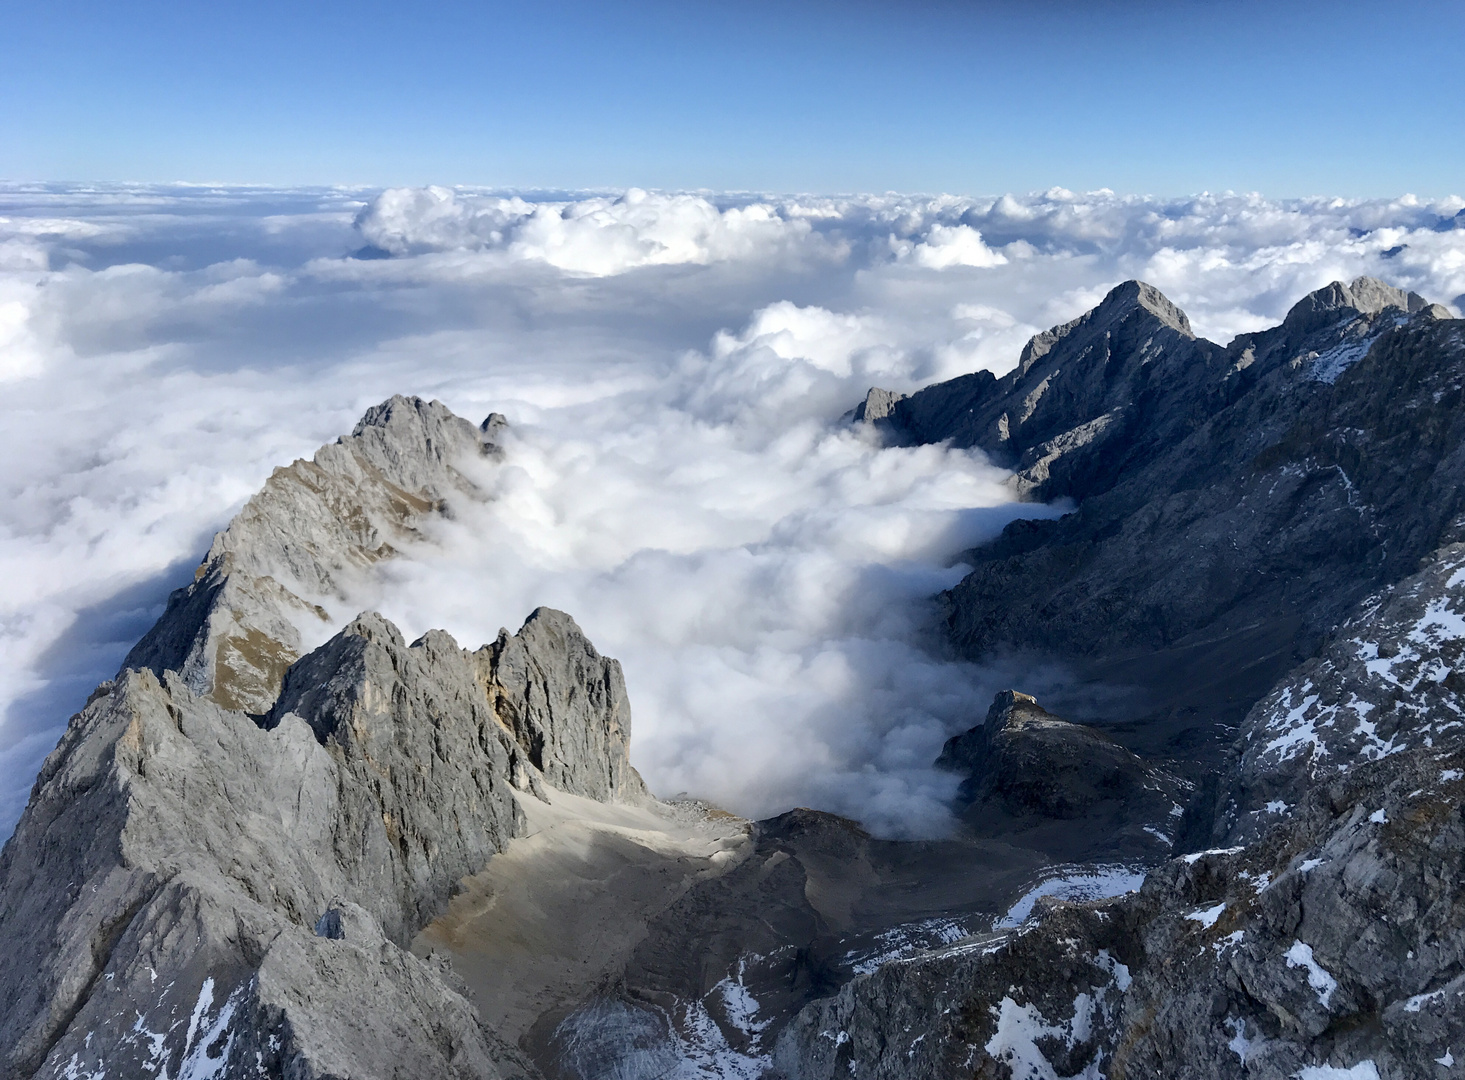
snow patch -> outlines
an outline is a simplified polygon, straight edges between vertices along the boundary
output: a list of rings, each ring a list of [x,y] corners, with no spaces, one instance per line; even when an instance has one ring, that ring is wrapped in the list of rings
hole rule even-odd
[[[993,1010],[997,1015],[997,1029],[983,1048],[995,1060],[1005,1062],[1010,1067],[1012,1080],[1058,1080],[1058,1075],[1038,1045],[1041,1040],[1060,1039],[1071,1045],[1080,1040],[1074,1031],[1080,1022],[1080,1012],[1077,1008],[1073,1021],[1066,1024],[1050,1024],[1032,1004],[1019,1005],[1010,997],[1005,997]],[[1103,1080],[1096,1062],[1090,1062],[1077,1077],[1083,1080]],[[1076,1000],[1091,1008],[1091,999],[1081,993]],[[1081,1019],[1086,1028],[1089,1018],[1085,1008]]]
[[[1202,924],[1202,927],[1208,929],[1213,927],[1227,906],[1225,901],[1210,908],[1200,909],[1187,914],[1185,918]]]
[[[993,923],[993,930],[1016,928],[1030,917],[1037,901],[1044,896],[1076,901],[1094,901],[1118,896],[1138,890],[1144,881],[1145,873],[1130,866],[1096,867],[1088,871],[1073,872],[1048,878],[1025,894],[1000,918]]]
[[[1211,946],[1212,950],[1218,955],[1226,948],[1238,945],[1244,938],[1244,931],[1237,930],[1214,942]]]
[[[98,1069],[92,1072],[82,1065],[78,1054],[73,1054],[70,1060],[58,1075],[58,1080],[104,1080],[106,1074],[104,1069]]]
[[[971,935],[964,921],[957,919],[928,919],[915,923],[898,926],[882,932],[876,936],[873,948],[852,950],[845,955],[845,961],[856,974],[867,974],[892,961],[906,958],[917,953],[951,944]]]
[[[1243,1065],[1254,1060],[1267,1050],[1270,1041],[1259,1033],[1253,1038],[1246,1035],[1246,1021],[1241,1018],[1231,1018],[1226,1021],[1226,1026],[1233,1034],[1227,1045],[1238,1057]]]
[[[1442,989],[1433,992],[1415,995],[1406,1000],[1403,1007],[1406,1012],[1418,1013],[1428,1002],[1443,998],[1446,991]]]
[[[1188,854],[1182,857],[1186,864],[1193,864],[1203,857],[1214,855],[1234,855],[1245,849],[1241,846],[1226,848],[1216,848]]]
[[[756,1019],[761,1006],[745,985],[744,980],[749,960],[763,959],[757,954],[739,957],[736,975],[725,977],[715,985],[709,993],[720,998],[724,1013],[729,1023],[749,1038],[750,1042],[755,1045],[759,1043],[762,1032],[766,1029],[770,1021]]]
[[[1299,1080],[1380,1080],[1377,1069],[1373,1061],[1365,1060],[1345,1069],[1333,1066],[1307,1066],[1292,1075]]]
[[[1364,358],[1377,337],[1370,337],[1353,342],[1346,342],[1317,355],[1312,361],[1308,369],[1307,377],[1313,381],[1332,385],[1349,366]]]
[[[1317,995],[1319,1003],[1325,1008],[1329,1007],[1330,1000],[1338,985],[1336,979],[1318,964],[1314,957],[1312,947],[1300,941],[1295,941],[1285,956],[1289,968],[1297,967],[1306,969],[1308,983]]]

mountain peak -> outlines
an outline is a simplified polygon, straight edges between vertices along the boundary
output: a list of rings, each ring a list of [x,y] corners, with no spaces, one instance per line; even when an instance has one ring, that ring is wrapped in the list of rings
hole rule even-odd
[[[1143,312],[1158,320],[1162,325],[1188,338],[1195,338],[1186,314],[1154,286],[1136,279],[1130,279],[1114,287],[1099,304],[1077,318],[1034,335],[1022,350],[1017,371],[1025,374],[1065,339],[1087,340],[1097,335],[1113,335],[1138,312]],[[1139,325],[1141,334],[1147,332],[1142,321]]]
[[[1404,291],[1374,277],[1361,276],[1348,283],[1337,280],[1308,294],[1290,309],[1283,323],[1289,330],[1312,331],[1330,323],[1350,312],[1367,315],[1377,314],[1392,308],[1408,314],[1413,314],[1429,307],[1431,303],[1418,294]]]
[[[1130,279],[1112,289],[1091,314],[1097,318],[1121,317],[1138,308],[1147,311],[1169,327],[1189,337],[1194,335],[1187,315],[1155,286],[1137,279]]]

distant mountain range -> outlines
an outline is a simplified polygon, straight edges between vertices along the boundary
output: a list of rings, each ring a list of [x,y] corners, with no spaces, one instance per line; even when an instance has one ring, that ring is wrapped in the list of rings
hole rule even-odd
[[[434,630],[412,643],[377,613],[332,626],[327,606],[439,516],[486,496],[460,464],[500,458],[498,414],[475,426],[437,403],[397,397],[369,411],[352,434],[275,473],[214,543],[192,581],[69,725],[0,859],[0,1057],[6,1078],[620,1078],[1233,1077],[1371,1080],[1451,1075],[1465,1055],[1465,697],[1465,323],[1419,297],[1367,278],[1310,293],[1278,327],[1221,346],[1195,337],[1184,313],[1148,284],[1125,282],[1087,315],[1034,337],[1009,375],[978,372],[904,396],[874,388],[849,419],[889,443],[946,443],[985,451],[1025,497],[1072,504],[1062,518],[1018,521],[965,559],[974,569],[942,599],[951,643],[961,654],[1064,665],[1092,690],[1063,718],[1017,688],[970,706],[976,725],[948,742],[938,764],[960,773],[960,834],[944,841],[879,841],[848,820],[807,808],[751,823],[693,799],[656,800],[628,762],[631,713],[619,664],[599,654],[567,614],[544,608],[475,651]]]

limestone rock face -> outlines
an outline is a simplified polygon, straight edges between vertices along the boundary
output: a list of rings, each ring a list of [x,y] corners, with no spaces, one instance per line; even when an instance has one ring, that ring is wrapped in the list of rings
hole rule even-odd
[[[0,1074],[7,1078],[64,1076],[379,1077],[409,1075],[485,1078],[533,1074],[532,1067],[484,1026],[450,968],[406,948],[415,934],[445,907],[461,879],[478,871],[523,828],[520,796],[553,781],[597,798],[644,798],[644,788],[626,758],[631,722],[619,665],[598,655],[567,615],[541,608],[520,631],[470,654],[437,630],[408,645],[394,625],[374,613],[360,615],[322,645],[297,659],[299,597],[335,589],[453,498],[476,497],[453,463],[486,452],[478,430],[437,404],[397,398],[369,412],[352,436],[277,474],[216,541],[193,586],[180,592],[114,683],[99,688],[43,766],[28,807],[0,859]],[[234,664],[229,649],[260,634],[274,644]]]
[[[517,636],[502,630],[496,642],[476,654],[477,671],[498,716],[513,730],[519,747],[532,767],[553,787],[598,800],[633,800],[647,796],[644,784],[629,763],[630,708],[619,662],[601,657],[568,614],[542,607],[531,614]]]
[[[174,593],[162,618],[126,657],[124,669],[149,668],[159,675],[172,669],[197,693],[207,694],[224,706],[261,714],[271,707],[285,671],[301,654],[305,638],[320,640],[330,623],[322,603],[345,598],[354,577],[416,537],[423,516],[450,511],[453,499],[481,497],[456,466],[464,459],[495,453],[493,416],[481,431],[437,402],[398,396],[369,410],[350,435],[321,448],[311,461],[299,460],[275,473],[212,544],[191,585]]]
[[[383,920],[401,937],[406,909],[446,901],[447,874],[438,873],[439,894],[412,895],[414,861],[439,869],[453,859],[431,859],[405,845],[390,816],[400,799],[389,782],[363,791],[353,748],[330,739],[323,745],[305,722],[290,714],[272,732],[195,694],[172,672],[163,683],[146,670],[128,673],[77,717],[42,772],[34,797],[0,860],[0,993],[7,1076],[141,1074],[218,1063],[231,1075],[276,1075],[293,1067],[328,1076],[332,1057],[350,1066],[342,1075],[381,1073],[386,1062],[371,1059],[369,1044],[349,1037],[327,1059],[312,1059],[311,1046],[338,1012],[369,1028],[381,1022],[331,972],[395,970],[375,991],[377,1006],[398,1019],[405,1045],[433,1046],[449,1030],[471,1059],[491,1059],[490,1039],[471,1025],[450,1026],[472,1011],[422,964],[392,941]],[[513,806],[489,790],[478,818],[451,820],[452,840],[490,850],[514,831]],[[360,913],[355,936],[316,939],[320,917],[345,899]],[[298,970],[312,977],[299,984],[284,974]],[[450,1068],[443,1075],[497,1075]]]
[[[866,397],[856,408],[851,415],[851,420],[858,423],[874,424],[878,422],[888,420],[898,403],[906,399],[907,395],[872,386]]]

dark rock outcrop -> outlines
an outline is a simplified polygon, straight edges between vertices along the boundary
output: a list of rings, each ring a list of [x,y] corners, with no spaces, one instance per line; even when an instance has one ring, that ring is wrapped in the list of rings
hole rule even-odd
[[[1153,671],[1219,668],[1219,678],[1196,680],[1196,698],[1232,680],[1225,712],[1192,710],[1184,723],[1210,724],[1217,737],[1207,754],[1219,799],[1190,809],[1222,847],[1174,859],[1149,874],[1140,891],[1092,904],[1045,900],[1021,930],[970,939],[863,975],[803,1011],[781,1036],[776,1059],[788,1077],[1057,1076],[1391,1080],[1452,1074],[1465,1038],[1465,906],[1459,884],[1465,861],[1465,687],[1455,675],[1465,649],[1465,546],[1459,542],[1465,328],[1417,298],[1366,279],[1321,290],[1298,304],[1280,328],[1233,342],[1218,406],[1188,435],[1089,496],[1061,523],[1010,528],[952,597],[954,632],[969,645],[1010,641],[1103,659],[1112,673],[1128,654]],[[1001,600],[1031,589],[1042,599],[1013,613]],[[963,751],[976,763],[989,751],[986,740],[972,733]],[[1244,712],[1233,741],[1216,718]],[[1032,709],[1014,697],[1009,714]]]
[[[1000,381],[979,374],[928,388],[895,405],[890,419],[909,438],[978,446],[1018,469],[1018,486],[1044,498],[1063,495],[1079,500],[1075,511],[1057,520],[1015,522],[993,543],[968,554],[975,568],[949,595],[950,636],[971,657],[1014,648],[1060,658],[1091,679],[1141,688],[1140,702],[1107,730],[1137,752],[1219,763],[1235,723],[1367,594],[1410,573],[1434,548],[1457,538],[1465,512],[1465,413],[1459,408],[1465,371],[1465,335],[1445,310],[1368,278],[1307,296],[1274,330],[1242,336],[1225,349],[1189,336],[1187,324],[1146,285],[1121,285],[1090,315],[1034,339],[1017,370]],[[1007,436],[993,435],[1008,416]]]
[[[1088,726],[1070,723],[1044,710],[1032,697],[1011,690],[997,694],[984,723],[948,740],[935,765],[966,775],[959,791],[958,806],[965,822],[977,835],[1006,838],[1067,861],[1151,857],[1168,850],[1190,794],[1189,785]]]
[[[961,1075],[1070,1076],[1213,1078],[1379,1077],[1384,1080],[1450,1075],[1465,1036],[1465,895],[1458,886],[1465,859],[1465,742],[1454,728],[1445,739],[1435,737],[1376,759],[1354,755],[1347,764],[1287,790],[1289,804],[1272,808],[1269,825],[1253,843],[1179,857],[1149,874],[1139,892],[1096,903],[1040,901],[1035,919],[1018,931],[975,937],[857,977],[831,997],[808,1005],[784,1031],[775,1055],[786,1076],[803,1080],[851,1075],[891,1078]]]

